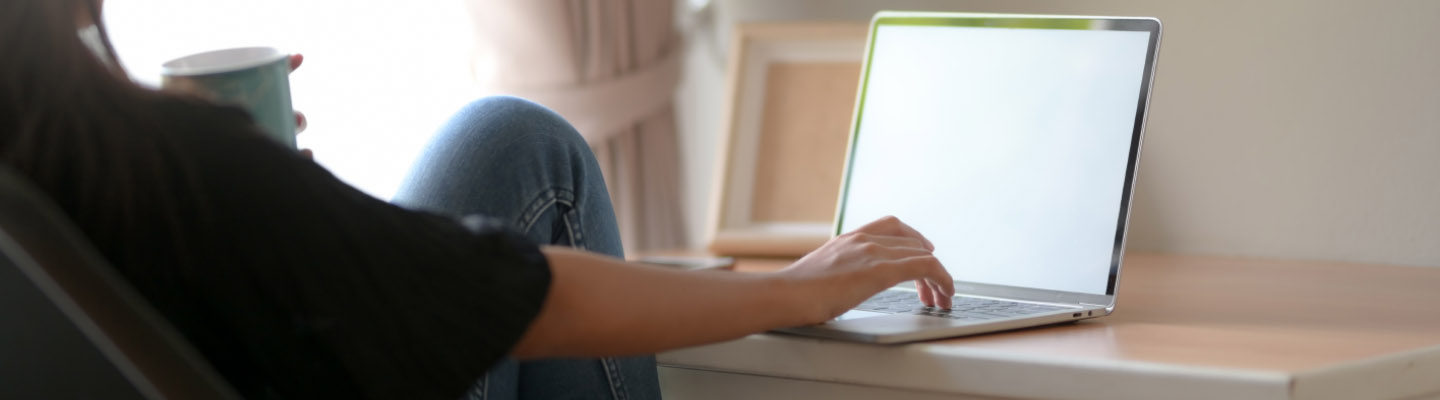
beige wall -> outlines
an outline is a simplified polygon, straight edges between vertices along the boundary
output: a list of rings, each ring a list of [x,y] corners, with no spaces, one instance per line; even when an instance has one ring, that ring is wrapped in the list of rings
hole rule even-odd
[[[1134,250],[1332,260],[1440,266],[1440,1],[1164,1],[1120,0],[1075,2],[918,0],[898,1],[825,0],[716,0],[709,25],[688,18],[692,40],[679,99],[689,224],[693,238],[701,238],[722,114],[724,39],[736,21],[810,19],[864,19],[880,8],[1001,12],[1157,16],[1163,20],[1165,29],[1133,215],[1130,248]]]

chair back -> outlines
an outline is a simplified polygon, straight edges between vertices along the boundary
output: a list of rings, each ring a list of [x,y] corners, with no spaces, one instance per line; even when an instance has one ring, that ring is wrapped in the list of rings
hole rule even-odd
[[[0,399],[236,399],[240,398],[203,358],[106,263],[65,216],[37,189],[7,166],[0,165]]]

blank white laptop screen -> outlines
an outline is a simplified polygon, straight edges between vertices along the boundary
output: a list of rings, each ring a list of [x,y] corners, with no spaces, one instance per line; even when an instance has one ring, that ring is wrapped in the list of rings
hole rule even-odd
[[[893,214],[917,229],[936,245],[935,255],[958,281],[1106,295],[1130,152],[1150,33],[1135,31],[1002,28],[946,26],[878,25],[874,35],[854,139],[839,229],[845,233],[879,217]]]

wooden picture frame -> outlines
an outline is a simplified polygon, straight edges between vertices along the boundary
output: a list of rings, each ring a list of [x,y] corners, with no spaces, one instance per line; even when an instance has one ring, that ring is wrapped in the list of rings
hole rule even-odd
[[[737,25],[731,44],[728,75],[728,110],[711,211],[709,251],[719,254],[743,256],[798,256],[812,251],[832,236],[834,215],[869,25],[856,22],[792,22]]]

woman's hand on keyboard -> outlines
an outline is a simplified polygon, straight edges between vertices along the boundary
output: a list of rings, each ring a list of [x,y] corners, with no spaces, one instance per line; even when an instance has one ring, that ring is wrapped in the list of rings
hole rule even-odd
[[[818,307],[813,313],[813,323],[819,323],[836,317],[877,293],[906,280],[914,280],[924,305],[948,308],[954,292],[952,278],[932,253],[935,247],[919,233],[894,216],[879,219],[851,232],[838,236],[778,273],[800,281],[800,287],[807,291]]]

